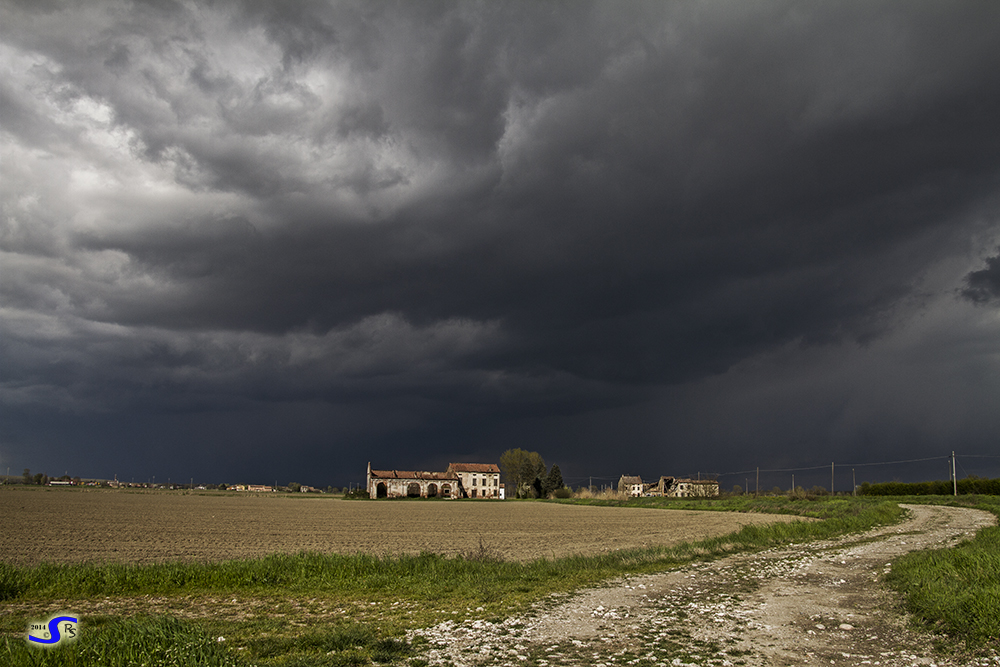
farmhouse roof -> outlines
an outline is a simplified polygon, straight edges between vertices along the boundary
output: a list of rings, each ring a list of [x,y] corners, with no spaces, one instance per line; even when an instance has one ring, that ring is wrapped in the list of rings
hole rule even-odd
[[[620,483],[629,484],[642,484],[641,476],[631,476],[623,475],[621,478]]]
[[[435,480],[455,480],[459,478],[452,472],[401,471],[394,470],[371,470],[371,477],[383,479],[412,479]]]
[[[460,463],[450,463],[448,470],[452,472],[481,473],[500,473],[499,467],[495,464]]]

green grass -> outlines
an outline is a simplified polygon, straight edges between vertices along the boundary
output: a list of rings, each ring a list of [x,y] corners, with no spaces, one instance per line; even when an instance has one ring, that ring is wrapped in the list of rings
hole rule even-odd
[[[886,581],[905,596],[908,609],[926,625],[975,645],[1000,645],[1000,527],[994,526],[980,531],[975,538],[951,548],[911,553],[895,562]],[[1000,497],[992,496],[940,497],[929,500],[921,495],[908,500],[915,502],[968,506],[989,511],[1000,517]]]
[[[105,667],[130,667],[134,665],[145,665],[161,667],[236,667],[246,664],[231,652],[219,641],[194,624],[169,617],[134,617],[109,620],[97,618],[80,625],[80,638],[67,644],[44,648],[32,646],[22,639],[6,637],[0,647],[0,661],[6,664],[45,667],[90,667],[94,665]]]
[[[786,495],[755,497],[748,494],[715,498],[684,498],[650,497],[615,499],[596,498],[586,499],[570,499],[550,502],[596,506],[719,511],[786,514],[822,519],[839,518],[858,515],[867,508],[877,506],[885,502],[885,498],[840,496],[814,496],[790,497]]]
[[[143,658],[127,664],[184,665],[175,648],[184,645],[205,653],[200,665],[366,665],[405,661],[411,650],[401,639],[407,628],[424,626],[445,620],[478,617],[500,620],[553,593],[565,593],[621,575],[663,570],[732,553],[829,538],[899,521],[898,499],[833,497],[803,499],[742,497],[716,500],[636,499],[628,502],[578,501],[587,504],[621,504],[635,507],[719,510],[797,514],[822,520],[746,527],[733,534],[678,546],[616,551],[594,556],[514,563],[491,557],[488,543],[479,552],[451,558],[432,554],[409,556],[324,555],[307,553],[219,563],[172,563],[157,565],[41,565],[23,568],[0,563],[0,600],[25,608],[73,608],[73,601],[109,599],[111,608],[120,607],[118,618],[82,615],[80,639],[71,647],[47,650],[31,647],[21,638],[31,613],[10,614],[0,620],[0,629],[7,637],[0,646],[0,664],[31,665],[121,664],[100,657],[123,651],[136,635],[144,638],[132,650],[159,657]],[[978,544],[976,557],[950,565],[968,581],[978,566],[994,586],[991,599],[977,593],[967,603],[966,618],[977,619],[984,613],[996,620],[997,573],[1000,566],[985,555],[1000,552],[986,531],[971,544]],[[208,607],[202,618],[180,620],[167,615],[152,617],[132,615],[151,597],[180,612],[194,606]],[[245,599],[259,601],[262,612],[238,614]],[[929,579],[927,572],[943,570],[941,559],[922,566],[920,580]],[[969,624],[948,623],[949,632],[968,633]],[[973,628],[974,636],[996,637],[990,631]]]
[[[360,624],[345,624],[315,627],[294,634],[276,635],[272,632],[242,633],[230,624],[202,623],[165,616],[137,616],[121,618],[95,617],[80,625],[80,638],[72,642],[45,648],[30,645],[20,638],[6,637],[0,641],[0,664],[46,667],[130,667],[144,665],[151,667],[245,667],[251,665],[265,665],[277,667],[331,667],[395,663],[413,654],[413,648],[400,638],[384,637],[378,628]],[[219,634],[220,627],[234,632]]]

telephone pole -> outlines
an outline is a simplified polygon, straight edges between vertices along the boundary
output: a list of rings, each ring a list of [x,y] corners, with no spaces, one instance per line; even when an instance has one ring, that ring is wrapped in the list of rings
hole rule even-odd
[[[953,495],[957,497],[957,478],[955,458],[955,453],[956,452],[952,451],[951,456],[951,473],[953,484]]]

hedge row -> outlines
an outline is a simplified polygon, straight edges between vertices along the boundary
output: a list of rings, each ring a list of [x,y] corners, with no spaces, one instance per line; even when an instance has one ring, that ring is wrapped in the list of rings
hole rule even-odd
[[[949,480],[939,480],[914,483],[891,482],[875,483],[862,483],[858,489],[859,495],[884,496],[925,495],[952,495],[954,491],[953,482]],[[986,495],[1000,495],[1000,478],[992,479],[970,477],[957,481],[957,492],[961,495],[981,494]]]

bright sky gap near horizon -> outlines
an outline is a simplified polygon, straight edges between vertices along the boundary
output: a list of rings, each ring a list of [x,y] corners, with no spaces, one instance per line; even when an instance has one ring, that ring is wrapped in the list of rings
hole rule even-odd
[[[947,479],[944,460],[954,450],[965,474],[1000,477],[1000,50],[1000,2],[379,2],[102,1],[11,0],[0,9],[0,469],[103,478],[346,485],[374,468],[437,470],[452,462],[496,462],[506,448],[538,451],[568,479],[818,467],[825,462],[943,460],[874,473],[864,481]],[[829,483],[821,468],[804,485]]]

